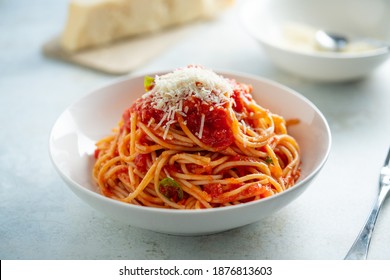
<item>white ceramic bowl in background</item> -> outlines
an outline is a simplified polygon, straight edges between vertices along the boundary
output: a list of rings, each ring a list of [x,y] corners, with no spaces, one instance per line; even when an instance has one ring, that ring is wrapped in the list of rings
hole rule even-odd
[[[388,58],[389,52],[382,48],[363,52],[345,53],[339,53],[299,50],[289,47],[282,43],[286,25],[293,23],[345,34],[361,37],[369,37],[390,42],[390,1],[384,0],[330,0],[326,1],[320,0],[247,0],[240,9],[240,18],[245,28],[261,45],[266,54],[277,67],[295,75],[308,79],[325,82],[338,82],[354,80],[367,76]]]
[[[56,169],[66,183],[75,194],[94,208],[113,218],[134,226],[165,233],[180,235],[196,235],[213,233],[231,229],[256,222],[284,207],[299,196],[307,188],[323,166],[328,156],[331,144],[330,130],[325,119],[318,109],[309,101],[294,91],[274,82],[249,75],[225,73],[220,72],[223,76],[235,79],[240,82],[251,84],[254,90],[253,96],[261,105],[286,118],[298,118],[301,122],[290,129],[291,134],[295,137],[300,145],[302,158],[301,177],[298,183],[293,187],[284,192],[263,200],[230,207],[200,210],[182,210],[160,209],[131,205],[110,199],[100,194],[92,179],[91,171],[94,161],[94,143],[99,139],[109,134],[112,128],[116,126],[124,110],[138,97],[144,93],[143,76],[125,78],[105,87],[94,91],[72,105],[61,114],[52,129],[49,141],[49,149],[52,161]]]

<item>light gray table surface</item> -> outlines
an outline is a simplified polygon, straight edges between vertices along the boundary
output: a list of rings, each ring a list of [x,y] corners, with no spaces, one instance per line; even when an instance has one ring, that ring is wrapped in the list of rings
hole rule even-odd
[[[377,191],[378,174],[390,144],[390,60],[384,64],[370,76],[360,81],[340,84],[320,84],[303,80],[276,69],[254,40],[247,35],[239,23],[236,8],[230,10],[217,19],[202,26],[154,60],[137,69],[133,74],[176,68],[192,63],[201,64],[210,68],[244,72],[272,79],[296,90],[309,99],[321,110],[328,121],[332,132],[332,149],[327,163],[310,188],[298,199],[274,215],[254,224],[226,232],[206,236],[184,237],[161,234],[133,227],[110,219],[88,206],[71,192],[53,168],[48,151],[48,140],[51,127],[62,111],[91,90],[110,82],[116,77],[47,58],[41,52],[42,45],[63,29],[67,11],[67,0],[0,0],[0,252],[0,259],[296,259],[301,260],[318,259],[322,260],[343,259],[368,215]],[[369,259],[390,259],[390,204],[388,200],[379,216],[371,244]]]

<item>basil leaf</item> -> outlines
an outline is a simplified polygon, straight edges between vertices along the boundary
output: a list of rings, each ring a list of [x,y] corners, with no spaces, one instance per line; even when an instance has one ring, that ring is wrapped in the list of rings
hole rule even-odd
[[[169,199],[170,199],[176,202],[181,200],[183,197],[183,191],[181,187],[174,179],[167,177],[160,181],[159,186],[159,190],[161,194],[162,194]]]
[[[273,162],[272,158],[269,156],[268,155],[265,159],[265,162],[268,164],[272,164]]]
[[[152,89],[154,85],[154,78],[150,76],[145,76],[144,79],[144,87],[146,91],[148,91]]]

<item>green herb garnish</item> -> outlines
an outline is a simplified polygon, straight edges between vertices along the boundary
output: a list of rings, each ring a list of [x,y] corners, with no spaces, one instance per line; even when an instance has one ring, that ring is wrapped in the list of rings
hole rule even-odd
[[[176,202],[181,200],[183,197],[183,191],[180,185],[174,179],[167,177],[160,181],[159,186],[159,190],[161,194],[162,194],[169,199]]]
[[[265,159],[265,162],[268,164],[272,164],[273,162],[272,158],[269,156],[268,155]]]
[[[153,77],[149,76],[145,76],[144,79],[144,87],[146,91],[150,91],[153,87],[154,85],[154,81],[155,79]]]

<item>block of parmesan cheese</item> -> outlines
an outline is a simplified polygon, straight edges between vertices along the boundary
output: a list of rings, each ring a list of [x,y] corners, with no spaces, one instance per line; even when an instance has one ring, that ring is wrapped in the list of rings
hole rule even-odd
[[[109,43],[126,37],[154,32],[171,26],[183,24],[194,20],[212,17],[225,8],[232,4],[235,0],[71,0],[69,5],[67,22],[61,37],[61,45],[66,51],[73,52],[86,48],[94,47]]]

